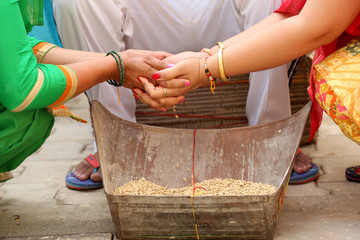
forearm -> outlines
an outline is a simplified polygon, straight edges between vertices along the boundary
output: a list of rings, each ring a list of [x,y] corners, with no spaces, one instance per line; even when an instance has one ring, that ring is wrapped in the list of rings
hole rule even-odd
[[[72,68],[77,77],[77,88],[75,92],[74,97],[87,90],[93,86],[97,84],[101,83],[110,79],[114,79],[119,82],[119,72],[117,64],[114,58],[111,56],[103,57],[98,57],[85,61],[73,63],[67,65]]]
[[[276,23],[288,17],[287,15],[278,13],[274,13],[272,14],[253,26],[246,30],[224,41],[223,42],[223,43],[225,47],[229,47],[235,44],[239,43],[243,40],[254,35],[255,34],[264,30]],[[210,55],[213,55],[217,53],[218,49],[219,49],[217,45],[216,45],[210,49]]]
[[[86,51],[74,50],[66,49],[58,47],[55,47],[50,50],[44,57],[41,62],[47,64],[52,64],[63,65],[68,64],[85,61],[100,57],[104,57],[106,53],[90,52]]]
[[[333,41],[344,32],[359,12],[359,2],[355,0],[351,0],[352,4],[344,5],[340,0],[334,0],[328,1],[325,5],[324,1],[309,0],[299,15],[285,19],[257,33],[253,34],[230,46],[225,48],[224,53],[224,66],[226,75],[231,76],[249,72],[258,71],[279,66],[310,52]],[[208,59],[210,72],[216,77],[219,77],[217,55],[215,55]],[[329,12],[334,14],[328,14]]]
[[[274,26],[266,29],[247,38],[243,39],[239,42],[225,48],[223,52],[223,58],[225,73],[228,76],[234,76],[240,74],[264,70],[276,67],[286,63],[298,57],[308,53],[322,44],[318,43],[311,40],[304,34],[298,34],[303,31],[300,29],[295,29],[292,23],[294,19],[288,19]],[[218,65],[218,56],[217,53],[208,59],[208,64],[212,75],[218,79],[220,76]]]

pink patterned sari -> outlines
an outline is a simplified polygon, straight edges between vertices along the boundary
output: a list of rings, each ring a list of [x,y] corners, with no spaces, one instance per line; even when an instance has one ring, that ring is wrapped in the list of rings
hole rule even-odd
[[[315,53],[313,61],[313,66],[318,63],[331,54],[335,51],[343,47],[351,40],[360,36],[360,13],[358,15],[347,29],[336,39],[332,42],[315,50]],[[313,102],[313,105],[311,115],[311,128],[310,139],[312,139],[321,124],[322,118],[323,110],[315,98],[315,95],[318,94],[315,86],[314,75],[313,73],[314,69],[312,69],[310,80],[310,84],[308,90],[310,96]],[[279,8],[275,12],[291,14],[292,15],[296,15],[300,13],[306,2],[306,0],[285,0]]]

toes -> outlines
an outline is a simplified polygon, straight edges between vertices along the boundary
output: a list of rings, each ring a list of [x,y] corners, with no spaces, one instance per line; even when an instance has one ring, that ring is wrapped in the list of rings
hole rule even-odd
[[[94,169],[90,164],[85,161],[82,161],[76,166],[74,172],[74,176],[80,180],[84,181],[88,179],[93,172],[93,168]]]
[[[93,172],[90,176],[90,179],[94,182],[101,182],[102,180],[102,176],[99,168],[94,174]]]

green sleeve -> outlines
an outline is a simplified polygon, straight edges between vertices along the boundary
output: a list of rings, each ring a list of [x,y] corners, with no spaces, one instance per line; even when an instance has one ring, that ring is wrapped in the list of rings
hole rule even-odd
[[[19,5],[17,0],[0,0],[0,47],[1,51],[0,56],[0,87],[0,101],[7,109],[12,110],[19,108],[24,102],[28,101],[30,95],[35,95],[23,110],[42,108],[49,106],[58,100],[62,95],[67,86],[67,80],[64,72],[57,65],[43,64],[38,64],[32,48],[34,46],[41,42],[31,37],[28,37],[23,21]],[[38,81],[39,73],[39,68],[43,74],[43,81],[40,89],[34,91],[36,85]]]

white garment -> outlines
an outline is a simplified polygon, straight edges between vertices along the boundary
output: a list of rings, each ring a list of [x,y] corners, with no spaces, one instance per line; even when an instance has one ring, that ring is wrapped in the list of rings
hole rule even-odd
[[[62,44],[67,48],[106,52],[112,50],[120,51],[131,48],[135,49],[162,50],[172,53],[176,53],[189,50],[198,51],[205,47],[213,47],[218,41],[222,41],[235,35],[248,28],[274,11],[280,4],[282,0],[159,0],[53,0],[54,14]],[[247,113],[250,125],[281,119],[290,115],[290,102],[288,88],[287,67],[283,66],[278,68],[251,74],[250,90],[247,102]],[[135,121],[135,104],[131,90],[122,88],[120,93],[122,105],[117,103],[118,96],[116,88],[107,83],[103,83],[88,89],[87,94],[91,101],[95,98],[114,114],[124,119]]]
[[[264,71],[254,72],[250,74],[250,85],[246,105],[246,111],[249,125],[255,125],[279,120],[287,117],[291,115],[291,110],[289,90],[289,81],[287,73],[288,65],[283,65],[276,68]],[[237,6],[240,11],[241,18],[243,26],[242,30],[246,30],[272,13],[281,5],[282,0],[237,0]]]

